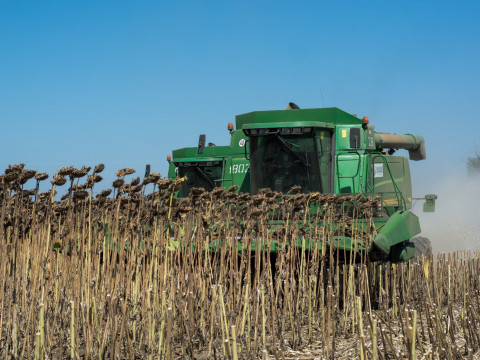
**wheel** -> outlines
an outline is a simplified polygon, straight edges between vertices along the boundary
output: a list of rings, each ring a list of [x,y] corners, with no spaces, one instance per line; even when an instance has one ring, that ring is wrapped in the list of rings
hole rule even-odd
[[[415,256],[417,257],[423,255],[428,255],[432,254],[432,246],[430,241],[428,238],[419,236],[411,239],[410,241],[414,244],[415,248]]]

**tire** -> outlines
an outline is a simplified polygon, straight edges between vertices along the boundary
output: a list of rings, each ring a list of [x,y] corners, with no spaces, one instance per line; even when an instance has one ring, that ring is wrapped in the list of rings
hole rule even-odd
[[[430,241],[428,238],[419,236],[411,239],[410,241],[414,244],[415,248],[415,256],[418,257],[422,255],[427,256],[425,255],[430,255],[433,253],[432,250],[432,246]]]

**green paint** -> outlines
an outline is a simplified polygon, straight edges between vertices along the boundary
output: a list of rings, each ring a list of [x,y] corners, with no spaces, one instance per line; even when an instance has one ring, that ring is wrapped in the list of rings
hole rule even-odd
[[[377,236],[374,240],[372,246],[385,254],[389,254],[391,247],[409,240],[412,237],[420,233],[420,226],[418,217],[409,211],[396,211],[389,219],[382,228],[378,231]]]

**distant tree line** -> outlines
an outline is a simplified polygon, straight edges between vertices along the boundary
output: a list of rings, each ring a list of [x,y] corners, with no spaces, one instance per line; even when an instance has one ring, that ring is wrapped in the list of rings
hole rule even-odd
[[[467,162],[467,171],[469,175],[480,175],[480,155],[476,150],[475,152],[475,156],[471,157],[468,157]]]

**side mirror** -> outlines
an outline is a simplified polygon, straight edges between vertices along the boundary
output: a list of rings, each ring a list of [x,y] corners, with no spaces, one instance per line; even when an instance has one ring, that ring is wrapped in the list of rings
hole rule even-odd
[[[426,212],[434,212],[435,210],[435,201],[438,197],[437,195],[433,194],[429,194],[425,195],[425,202],[423,206],[423,211]]]
[[[199,137],[198,148],[197,152],[198,154],[202,154],[204,150],[205,146],[206,139],[206,135],[205,134],[201,134]]]

